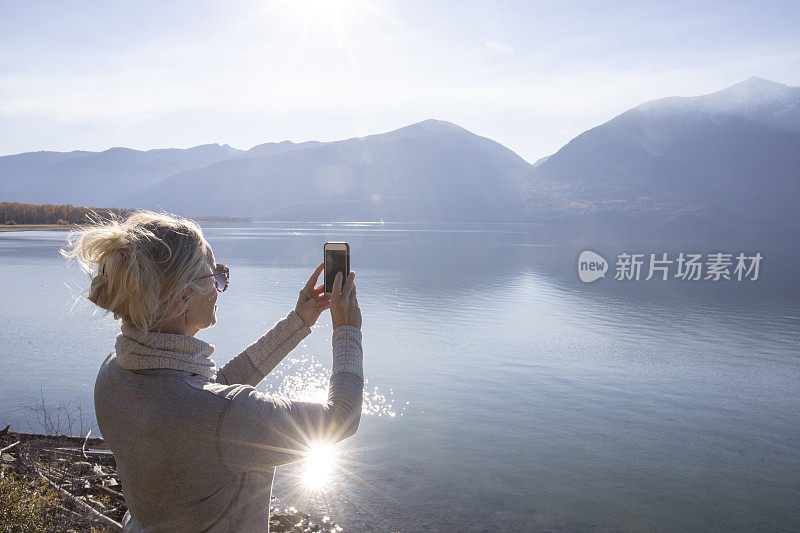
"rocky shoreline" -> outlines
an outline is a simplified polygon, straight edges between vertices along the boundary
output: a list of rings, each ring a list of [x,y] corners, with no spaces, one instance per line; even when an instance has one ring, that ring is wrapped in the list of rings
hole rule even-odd
[[[43,524],[46,531],[122,531],[121,521],[127,509],[124,499],[122,486],[116,474],[116,464],[112,452],[106,449],[102,438],[48,435],[13,432],[7,426],[0,434],[0,482],[25,493],[26,498],[17,497],[17,506],[25,499],[25,509],[8,509],[9,501],[4,496],[0,510],[3,516],[28,517],[27,512],[35,508],[39,515],[29,519]],[[270,519],[270,531],[280,533],[343,532],[342,528],[326,517],[315,517],[291,507],[283,510],[271,508]]]

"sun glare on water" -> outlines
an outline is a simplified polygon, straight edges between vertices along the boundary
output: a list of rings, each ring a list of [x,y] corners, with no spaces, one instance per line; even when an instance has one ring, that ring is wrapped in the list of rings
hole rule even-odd
[[[301,477],[301,481],[306,488],[313,490],[320,490],[326,487],[332,477],[332,473],[335,467],[336,459],[335,449],[330,445],[323,443],[315,443],[309,450],[305,459],[304,471]]]
[[[301,357],[289,357],[271,373],[265,385],[265,392],[269,395],[293,401],[321,403],[327,402],[330,370],[315,357],[306,354]],[[349,470],[353,465],[360,466],[345,457],[351,454],[344,452],[340,458],[338,449],[334,445],[324,442],[314,442],[315,435],[308,435],[303,439],[307,447],[304,458],[291,467],[291,476],[295,481],[295,489],[316,494],[325,493],[337,480],[349,475]],[[370,386],[370,379],[366,377],[362,411],[362,416],[372,416],[392,418],[403,416],[409,406],[408,400],[399,406],[395,405],[394,392],[390,389],[386,394],[376,386]]]

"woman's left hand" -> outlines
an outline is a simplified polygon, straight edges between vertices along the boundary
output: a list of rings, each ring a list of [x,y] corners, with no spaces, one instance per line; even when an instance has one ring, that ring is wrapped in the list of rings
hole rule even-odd
[[[326,295],[324,289],[324,283],[316,287],[314,287],[324,267],[324,261],[314,271],[306,284],[300,292],[297,304],[295,310],[308,327],[312,327],[322,312],[330,307],[330,301],[331,295]]]

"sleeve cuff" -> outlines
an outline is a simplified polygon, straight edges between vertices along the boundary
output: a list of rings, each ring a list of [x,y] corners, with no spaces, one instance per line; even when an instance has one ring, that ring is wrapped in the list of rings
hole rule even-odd
[[[285,318],[275,324],[273,328],[247,349],[248,356],[253,364],[265,374],[272,370],[279,362],[307,336],[313,332],[293,309]]]
[[[333,349],[332,376],[336,374],[344,372],[351,373],[359,377],[363,382],[363,364],[362,337],[361,330],[353,326],[348,325],[344,325],[336,328],[333,333],[332,340]]]
[[[307,326],[303,320],[296,311],[297,310],[292,309],[286,318],[290,323],[292,325],[292,329],[298,329],[304,332],[306,335],[312,332],[311,328]]]

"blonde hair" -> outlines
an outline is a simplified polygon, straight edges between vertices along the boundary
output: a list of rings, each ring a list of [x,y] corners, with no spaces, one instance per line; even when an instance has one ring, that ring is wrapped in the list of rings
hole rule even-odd
[[[87,299],[132,326],[143,331],[151,331],[187,311],[190,298],[181,298],[185,291],[191,288],[205,295],[215,288],[196,282],[197,278],[208,273],[210,247],[204,238],[200,226],[192,220],[168,213],[158,213],[147,210],[136,210],[124,220],[113,214],[107,220],[90,218],[91,224],[68,234],[67,245],[59,251],[69,262],[76,259],[82,270],[91,274],[97,264],[97,271],[92,278]]]

